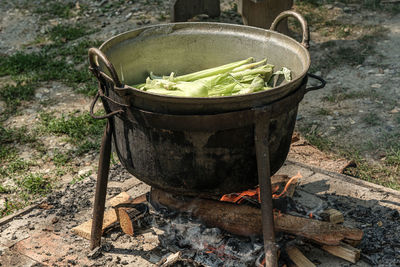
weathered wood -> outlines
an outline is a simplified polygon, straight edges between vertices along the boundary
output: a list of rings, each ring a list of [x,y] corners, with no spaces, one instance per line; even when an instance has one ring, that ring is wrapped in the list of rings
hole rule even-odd
[[[297,186],[298,182],[302,177],[300,173],[298,173],[298,174],[292,177],[288,177],[287,175],[275,175],[271,177],[271,180],[272,188],[274,188],[274,186],[279,185],[280,190],[279,191],[281,192],[279,196],[280,197],[286,196],[291,197],[293,197],[295,190]]]
[[[338,245],[340,241],[346,238],[352,240],[361,240],[363,235],[362,231],[358,229],[350,228],[340,225],[334,224],[327,222],[306,218],[293,216],[285,214],[281,214],[276,216],[275,221],[276,229],[277,231],[289,233],[307,238],[321,244]]]
[[[326,245],[322,246],[322,249],[331,254],[346,260],[352,263],[356,263],[360,258],[360,254],[361,250],[355,248],[345,243],[341,243],[340,245],[336,246],[330,246]]]
[[[286,248],[286,252],[289,257],[297,267],[315,267],[316,265],[314,264],[306,257],[304,255],[298,248],[293,246],[290,246]]]
[[[355,247],[359,246],[361,242],[361,240],[350,240],[345,238],[343,241],[343,242],[352,246]]]
[[[147,200],[146,194],[143,194],[133,199],[129,199],[128,201],[118,204],[113,207],[117,216],[117,219],[123,232],[133,237],[134,233],[134,224],[136,221],[144,216],[143,210],[138,210],[138,204],[146,202]]]
[[[89,220],[71,229],[72,232],[84,238],[89,239],[90,239],[91,235],[92,220]],[[115,211],[111,209],[104,212],[104,216],[103,221],[102,230],[103,234],[106,228],[111,227],[111,226],[117,222],[117,217]],[[123,192],[109,200],[108,206],[114,206],[120,203],[122,203],[129,200],[131,198],[130,197],[127,193]]]
[[[198,217],[206,226],[221,228],[231,233],[244,236],[261,235],[262,231],[261,213],[260,209],[245,205],[236,205],[231,203],[205,199],[199,199],[176,197],[168,193],[153,188],[151,192],[151,199],[155,202],[181,212],[191,212],[193,216]],[[320,244],[335,245],[339,245],[344,238],[351,240],[361,240],[363,233],[360,229],[354,229],[326,222],[284,214],[275,213],[274,217],[275,231],[288,233],[304,237]]]
[[[293,4],[293,0],[265,0],[256,2],[252,0],[239,0],[238,5],[238,12],[242,15],[243,23],[247,25],[253,26],[270,29],[269,28],[275,18],[283,11],[291,9]],[[287,34],[288,32],[287,21],[285,18],[278,27],[278,31]]]
[[[206,14],[211,17],[218,17],[220,14],[220,0],[175,0],[171,5],[171,22],[183,22],[194,17],[194,16],[202,14]]]
[[[289,180],[290,179],[288,175],[276,174],[272,176],[271,177],[271,183],[272,185],[276,184],[287,183]]]
[[[335,209],[326,209],[328,210],[324,210],[320,215],[324,221],[327,221],[335,224],[342,223],[344,222],[344,218],[343,214],[339,211]]]
[[[121,228],[124,233],[129,235],[132,236],[134,235],[134,227],[133,222],[128,211],[127,212],[126,208],[120,208],[115,210]]]

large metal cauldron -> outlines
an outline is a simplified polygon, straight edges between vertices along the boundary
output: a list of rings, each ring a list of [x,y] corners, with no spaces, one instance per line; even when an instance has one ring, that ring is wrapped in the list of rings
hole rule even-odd
[[[150,26],[124,33],[110,39],[101,45],[100,49],[91,49],[88,54],[92,71],[100,81],[99,95],[112,125],[115,147],[119,158],[124,167],[139,179],[150,185],[167,191],[181,194],[212,197],[253,187],[258,184],[254,132],[255,119],[259,111],[268,112],[269,134],[268,140],[271,175],[281,167],[287,156],[296,119],[298,105],[306,92],[307,74],[310,64],[308,49],[308,26],[299,14],[290,11],[280,14],[269,30],[237,25],[214,23],[182,23]],[[293,71],[293,81],[270,90],[241,96],[206,98],[186,98],[165,96],[147,93],[128,86],[143,82],[150,71],[159,74],[167,74],[173,71],[179,75],[243,59],[249,57],[254,57],[258,60],[265,58],[278,69],[284,65]],[[301,44],[289,37],[274,31],[279,21],[290,15],[297,17],[303,28],[303,40]]]

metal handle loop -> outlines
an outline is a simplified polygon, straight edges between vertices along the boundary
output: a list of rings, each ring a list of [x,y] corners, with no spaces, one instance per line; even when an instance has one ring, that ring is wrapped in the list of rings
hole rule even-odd
[[[321,77],[314,74],[308,73],[307,74],[308,76],[312,78],[316,79],[321,82],[321,84],[316,86],[312,86],[305,89],[305,93],[315,90],[320,89],[325,87],[326,83],[326,81]]]
[[[300,22],[302,29],[303,33],[302,40],[301,44],[306,48],[308,49],[309,47],[309,30],[307,22],[304,17],[300,14],[294,11],[290,10],[286,11],[284,11],[277,16],[273,22],[270,27],[270,30],[275,31],[279,23],[284,19],[291,16],[295,18]]]
[[[88,52],[89,62],[91,69],[95,74],[98,79],[99,79],[100,73],[98,61],[99,58],[104,63],[110,73],[110,74],[115,86],[120,88],[123,86],[119,79],[114,67],[111,62],[107,59],[106,55],[103,52],[96,48],[90,48]]]
[[[101,95],[103,95],[104,96],[100,90],[99,90],[93,100],[90,106],[90,116],[95,119],[104,119],[109,118],[117,114],[124,112],[124,110],[123,109],[117,110],[102,116],[96,116],[94,113],[94,108],[96,103]]]

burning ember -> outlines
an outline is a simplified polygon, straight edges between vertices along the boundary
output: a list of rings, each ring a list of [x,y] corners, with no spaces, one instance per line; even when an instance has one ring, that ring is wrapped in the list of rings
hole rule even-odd
[[[236,193],[226,194],[221,197],[220,201],[230,202],[238,204],[240,204],[245,200],[249,201],[251,202],[255,200],[259,203],[261,203],[260,194],[260,190],[258,186],[256,189],[251,189],[244,191],[240,193]],[[298,173],[298,174],[289,179],[289,180],[285,185],[283,189],[280,193],[276,193],[280,190],[280,185],[278,184],[273,184],[272,187],[272,198],[275,199],[286,196],[290,187],[296,184],[297,184],[298,180],[302,177],[300,173]]]
[[[195,198],[173,195],[153,187],[148,197],[149,203],[143,197],[133,200],[128,204],[119,205],[115,207],[122,228],[128,235],[134,235],[134,228],[133,221],[138,220],[147,220],[149,224],[163,231],[159,238],[161,245],[173,253],[180,253],[176,259],[183,261],[192,261],[207,266],[264,266],[264,256],[260,202],[260,190],[258,187],[241,192],[223,195],[219,200]],[[291,178],[284,175],[276,175],[271,177],[272,191],[272,198],[274,202],[274,227],[276,234],[276,240],[281,256],[280,260],[282,264],[292,261],[308,260],[296,246],[296,238],[310,240],[314,243],[318,243],[323,250],[352,262],[356,262],[360,256],[360,251],[348,244],[357,245],[360,241],[364,232],[360,230],[346,227],[337,223],[343,222],[343,215],[337,210],[324,210],[324,206],[317,205],[312,210],[293,200],[296,185],[302,177],[299,173]],[[284,208],[276,207],[276,203],[281,204],[285,204]],[[142,208],[143,203],[147,205],[148,209]],[[148,215],[138,216],[144,212]],[[317,220],[324,217],[325,221]]]

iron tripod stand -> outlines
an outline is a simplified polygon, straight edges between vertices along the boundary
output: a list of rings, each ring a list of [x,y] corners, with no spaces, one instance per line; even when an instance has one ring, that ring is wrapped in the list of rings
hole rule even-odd
[[[269,131],[269,115],[265,108],[254,109],[255,114],[254,118],[254,137],[256,152],[258,177],[260,189],[264,247],[265,257],[265,264],[269,267],[277,266],[277,247],[275,243],[274,224],[270,171],[268,139]],[[112,140],[113,128],[113,122],[111,117],[109,117],[106,126],[102,139],[101,145],[96,187],[93,214],[93,218],[91,232],[90,247],[93,249],[101,245],[102,227],[103,222],[109,172]]]

